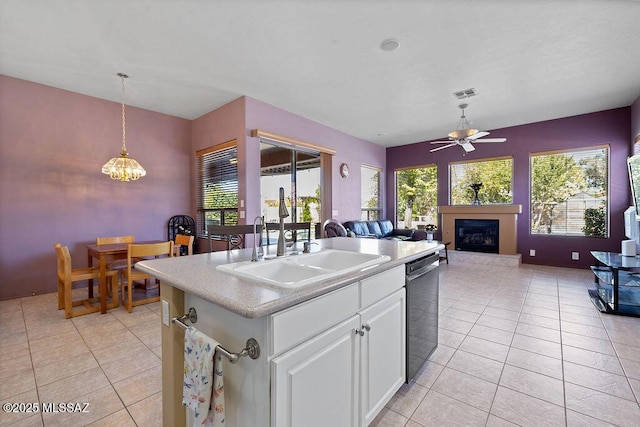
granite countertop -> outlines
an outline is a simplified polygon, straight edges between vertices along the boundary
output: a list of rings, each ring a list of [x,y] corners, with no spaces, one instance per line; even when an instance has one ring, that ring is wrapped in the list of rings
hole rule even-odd
[[[314,240],[317,244],[312,245],[312,253],[324,249],[334,249],[384,255],[388,255],[391,260],[371,268],[350,273],[315,284],[295,289],[285,289],[228,274],[216,269],[217,265],[251,260],[252,248],[138,262],[135,267],[158,278],[165,283],[247,318],[256,318],[268,315],[352,283],[359,280],[440,250],[445,248],[440,242],[416,241],[401,241],[334,237],[336,238]],[[275,255],[276,247],[264,248],[266,256]],[[302,250],[302,242],[287,250]]]

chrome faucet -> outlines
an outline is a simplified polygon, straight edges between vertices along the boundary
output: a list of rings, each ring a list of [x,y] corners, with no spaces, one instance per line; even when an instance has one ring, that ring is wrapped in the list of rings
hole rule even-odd
[[[311,246],[312,244],[319,245],[317,242],[304,242],[303,245],[303,253],[310,253],[311,251]]]
[[[286,207],[285,203],[284,188],[280,186],[279,191],[279,207],[278,205],[279,213],[279,232],[277,244],[277,256],[281,256],[285,255],[285,247],[284,224],[284,218],[289,217],[289,213]]]
[[[261,243],[258,250],[258,238],[256,222],[258,220],[260,220],[261,228],[261,232],[264,228],[264,220],[262,216],[258,216],[254,218],[253,227],[253,231],[254,245],[251,260],[253,262],[257,262],[263,255],[263,250]]]

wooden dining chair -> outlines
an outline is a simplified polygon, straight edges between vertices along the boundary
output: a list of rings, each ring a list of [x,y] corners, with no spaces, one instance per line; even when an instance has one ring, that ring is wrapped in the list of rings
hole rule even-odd
[[[284,222],[285,238],[285,245],[290,246],[296,242],[302,233],[299,233],[306,231],[306,238],[303,240],[310,241],[311,239],[311,222],[289,223]],[[270,222],[265,224],[267,238],[266,243],[269,247],[270,243],[269,233],[274,231],[279,232],[279,223]]]
[[[135,239],[134,235],[129,235],[125,236],[101,237],[96,238],[96,244],[99,245],[114,244],[125,243],[129,244],[131,243],[135,243]],[[126,262],[126,258],[114,258],[108,261],[107,267],[113,269],[123,269],[127,266]]]
[[[126,236],[121,236],[103,237],[99,237],[95,240],[97,245],[113,244],[124,243],[135,243],[135,235],[128,235]]]
[[[93,297],[92,292],[90,292],[87,299],[73,301],[72,288],[73,282],[84,281],[100,278],[100,269],[96,267],[73,269],[70,253],[67,246],[62,246],[60,243],[54,244],[57,256],[58,310],[65,308],[65,318],[69,318],[100,311],[100,297]],[[106,270],[108,282],[111,286],[112,299],[112,303],[107,305],[107,308],[116,308],[119,304],[117,295],[118,279],[118,272],[114,270]],[[74,311],[74,307],[83,307]],[[92,305],[97,302],[99,305]]]
[[[136,260],[157,258],[164,257],[173,257],[173,241],[164,242],[147,244],[129,244],[127,255],[127,268],[122,271],[122,303],[129,313],[133,312],[133,307],[144,304],[159,301],[160,297],[158,288],[158,295],[136,300],[133,299],[134,282],[155,278],[153,276],[133,268]]]
[[[118,236],[100,237],[96,238],[96,244],[99,245],[113,244],[124,243],[135,243],[135,235],[127,235],[125,236]],[[111,257],[111,258],[107,260],[106,265],[107,269],[120,271],[127,268],[127,263],[126,258]],[[89,296],[92,297],[93,292],[90,290]],[[115,300],[118,300],[117,296]]]
[[[174,256],[181,256],[181,250],[184,246],[186,249],[187,255],[193,255],[193,248],[194,236],[189,236],[180,234],[176,234],[174,242]]]

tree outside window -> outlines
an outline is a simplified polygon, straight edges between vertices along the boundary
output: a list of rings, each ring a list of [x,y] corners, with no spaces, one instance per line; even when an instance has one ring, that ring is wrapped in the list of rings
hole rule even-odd
[[[423,225],[430,224],[437,224],[437,165],[415,168],[398,170],[395,172],[396,186],[396,226],[399,228],[416,228]]]
[[[481,205],[488,204],[513,204],[512,186],[513,168],[513,159],[509,157],[486,160],[454,163],[450,164],[450,205],[471,205],[474,201],[475,193],[471,187],[472,184],[483,183],[477,195]]]
[[[608,147],[597,147],[531,155],[531,234],[550,235],[566,235],[608,237],[607,221],[608,215]]]

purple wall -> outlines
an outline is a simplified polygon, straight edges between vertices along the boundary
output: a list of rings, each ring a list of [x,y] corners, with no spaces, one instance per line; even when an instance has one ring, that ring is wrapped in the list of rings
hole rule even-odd
[[[136,182],[124,183],[114,182],[100,172],[102,165],[119,153],[122,141],[120,104],[0,75],[0,235],[4,241],[0,248],[0,300],[56,290],[56,259],[53,244],[59,242],[70,247],[74,268],[86,266],[87,260],[86,244],[94,242],[98,236],[135,234],[137,240],[166,239],[168,219],[173,215],[189,213],[191,208],[191,121],[131,107],[127,108],[127,147],[132,157],[139,161],[147,172],[147,176]]]
[[[348,135],[318,123],[249,97],[242,97],[193,121],[192,132],[192,147],[194,151],[217,145],[233,139],[238,140],[238,171],[240,179],[239,196],[245,205],[244,212],[245,219],[239,222],[250,223],[253,218],[260,213],[260,154],[259,139],[250,136],[252,129],[259,129],[297,139],[336,150],[333,162],[333,210],[338,212],[336,218],[343,221],[360,217],[360,167],[362,163],[385,170],[385,148]],[[352,172],[348,178],[341,178],[338,172],[339,165],[344,162],[349,163]],[[201,247],[205,242],[198,242]]]
[[[243,157],[245,141],[244,131],[245,113],[245,98],[241,97],[219,108],[196,119],[192,123],[192,149],[194,154],[197,151],[221,144],[233,140],[237,140],[239,162],[238,163],[238,170],[239,176],[242,176],[246,167],[241,160]],[[239,196],[241,200],[244,196],[244,189],[239,187]],[[196,214],[195,198],[194,196],[193,215],[194,219]],[[195,182],[195,175],[196,171],[194,169],[193,182]]]
[[[336,219],[343,221],[360,218],[360,168],[362,164],[385,169],[385,148],[380,146],[351,136],[313,121],[246,96],[246,130],[247,164],[250,171],[259,171],[259,140],[250,136],[251,129],[259,129],[283,135],[335,150],[332,165],[332,208]],[[259,173],[247,172],[248,183],[246,191],[247,209],[247,218],[253,218],[260,213],[260,196]],[[339,173],[340,163],[349,163],[351,173],[347,178],[342,178]]]
[[[245,98],[241,97],[221,107],[198,118],[192,122],[192,150],[194,154],[197,151],[221,144],[233,140],[237,140],[238,154],[239,159],[244,158],[245,144],[244,130],[245,114]],[[196,252],[207,252],[209,249],[209,243],[206,239],[196,238]],[[239,199],[245,199],[244,180],[239,180]],[[238,170],[239,176],[243,176],[246,170],[245,162],[241,160],[238,163]],[[192,205],[193,219],[197,218],[197,210],[195,196]],[[194,167],[192,182],[196,182],[196,171]]]
[[[75,268],[86,265],[86,245],[99,236],[134,234],[137,240],[165,239],[167,219],[176,214],[195,214],[193,192],[195,151],[234,139],[238,139],[240,176],[244,177],[239,196],[245,201],[247,219],[259,213],[259,143],[249,132],[257,128],[295,138],[336,150],[333,163],[333,209],[338,220],[344,221],[360,217],[360,166],[364,164],[387,170],[382,176],[384,217],[394,217],[394,169],[436,163],[439,167],[439,204],[447,204],[448,163],[452,161],[510,155],[514,157],[514,203],[524,205],[520,219],[518,248],[525,262],[580,267],[590,265],[589,249],[618,251],[623,234],[622,212],[631,203],[625,160],[630,153],[632,137],[640,133],[640,97],[631,107],[493,131],[493,136],[508,137],[506,144],[487,144],[465,157],[455,148],[429,154],[430,144],[422,143],[386,149],[254,99],[243,97],[192,121],[131,107],[127,107],[127,137],[129,153],[145,167],[148,175],[137,182],[125,183],[114,182],[100,172],[101,165],[118,153],[121,145],[120,104],[0,75],[0,234],[5,242],[0,247],[0,300],[56,290],[54,242],[59,242],[70,246]],[[528,154],[533,151],[600,145],[611,144],[611,235],[609,239],[545,236],[528,236]],[[338,168],[343,161],[350,165],[352,173],[347,179],[339,177]],[[581,262],[570,261],[570,251],[580,251]],[[527,256],[529,249],[536,249],[538,256],[532,259]]]
[[[425,142],[387,149],[386,193],[391,196],[387,198],[387,212],[394,212],[394,169],[432,164],[438,165],[438,205],[448,205],[448,166],[450,162],[479,159],[509,155],[514,157],[514,177],[513,184],[514,204],[521,204],[523,212],[519,217],[517,249],[525,263],[572,267],[586,267],[592,263],[591,250],[620,251],[620,242],[624,237],[623,211],[629,206],[631,199],[626,166],[626,159],[631,153],[631,112],[629,107],[490,131],[492,137],[507,137],[506,143],[479,145],[475,151],[464,156],[461,148],[455,147],[432,153],[428,152],[433,146]],[[533,152],[594,146],[604,144],[610,144],[610,238],[543,236],[529,235],[528,226],[530,217],[529,192],[529,154]],[[580,252],[580,261],[571,261],[571,251]],[[529,249],[535,249],[537,257],[529,257]]]

